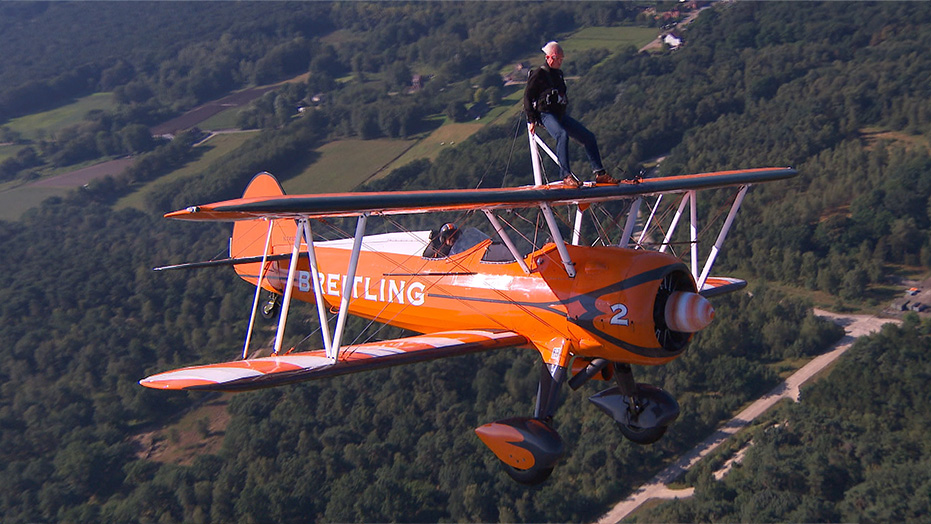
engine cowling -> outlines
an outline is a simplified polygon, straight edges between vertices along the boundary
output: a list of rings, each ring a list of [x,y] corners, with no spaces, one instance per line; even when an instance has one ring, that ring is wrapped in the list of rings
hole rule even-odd
[[[567,306],[568,328],[579,345],[573,350],[578,355],[642,365],[662,364],[674,358],[684,350],[693,334],[708,326],[714,317],[714,310],[710,303],[699,294],[688,267],[670,254],[644,250],[622,249],[616,247],[573,251],[572,255],[577,257],[578,277],[569,280],[572,288],[561,296]],[[553,272],[552,282],[556,293],[560,268],[544,267],[544,273]]]

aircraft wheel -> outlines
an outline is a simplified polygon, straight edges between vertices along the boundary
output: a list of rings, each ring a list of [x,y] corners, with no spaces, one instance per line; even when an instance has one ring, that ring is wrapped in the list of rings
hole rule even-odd
[[[554,469],[553,467],[537,469],[533,468],[525,470],[518,469],[506,464],[502,464],[509,476],[514,480],[522,484],[529,485],[537,485],[542,483],[548,479],[552,473]]]
[[[662,438],[666,431],[667,426],[658,426],[650,428],[640,428],[618,423],[617,425],[621,433],[628,439],[638,444],[645,445],[654,443]]]
[[[267,320],[271,319],[276,316],[278,311],[280,307],[280,303],[277,295],[272,295],[266,302],[262,307],[261,312],[263,317]]]

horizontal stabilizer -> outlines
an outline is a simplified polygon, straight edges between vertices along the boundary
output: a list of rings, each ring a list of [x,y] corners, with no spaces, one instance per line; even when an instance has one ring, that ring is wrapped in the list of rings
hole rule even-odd
[[[287,253],[279,255],[269,255],[265,258],[259,257],[224,258],[219,260],[208,260],[204,262],[187,262],[183,264],[176,264],[169,266],[161,266],[152,268],[152,271],[167,271],[171,269],[199,269],[205,267],[234,266],[238,264],[253,264],[264,260],[268,262],[274,262],[280,260],[291,260],[291,253]],[[301,253],[302,258],[307,258],[307,253]]]
[[[342,347],[337,363],[326,357],[324,350],[320,350],[183,368],[154,375],[139,381],[142,386],[157,389],[239,391],[263,388],[386,367],[522,345],[528,342],[524,336],[508,331],[471,330],[435,333],[391,340]]]
[[[269,261],[273,261],[290,260],[292,256],[289,252],[288,254],[270,255],[264,258],[260,256],[233,258],[215,260],[199,262],[186,263],[156,267],[152,269],[155,271],[160,271],[180,269],[195,269],[208,267],[231,266],[240,264],[259,263],[264,260]],[[308,253],[301,253],[300,256],[306,259]]]
[[[745,280],[729,277],[708,277],[699,293],[703,297],[708,298],[736,291],[744,288],[748,285]]]

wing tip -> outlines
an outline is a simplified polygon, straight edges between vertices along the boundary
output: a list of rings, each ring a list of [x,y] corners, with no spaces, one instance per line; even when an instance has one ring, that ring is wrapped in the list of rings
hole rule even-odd
[[[187,218],[191,215],[195,215],[201,211],[200,206],[191,206],[184,209],[171,212],[165,214],[164,217],[169,218],[180,219]]]
[[[746,288],[748,284],[746,280],[732,277],[709,277],[699,292],[700,295],[706,298],[709,298],[733,292]]]
[[[188,380],[166,379],[158,379],[156,375],[140,380],[138,383],[142,386],[152,389],[161,390],[182,390],[195,389],[199,386],[202,387],[215,385],[215,382],[202,380]]]

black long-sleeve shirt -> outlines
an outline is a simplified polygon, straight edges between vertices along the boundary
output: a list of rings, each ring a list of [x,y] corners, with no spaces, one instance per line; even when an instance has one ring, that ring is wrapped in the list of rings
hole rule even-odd
[[[529,122],[541,123],[540,112],[546,112],[552,113],[562,118],[567,106],[567,88],[561,69],[551,69],[548,65],[544,65],[532,71],[528,79],[524,95],[524,110]],[[559,103],[551,104],[545,104],[543,99],[545,94],[554,89],[558,94]]]

